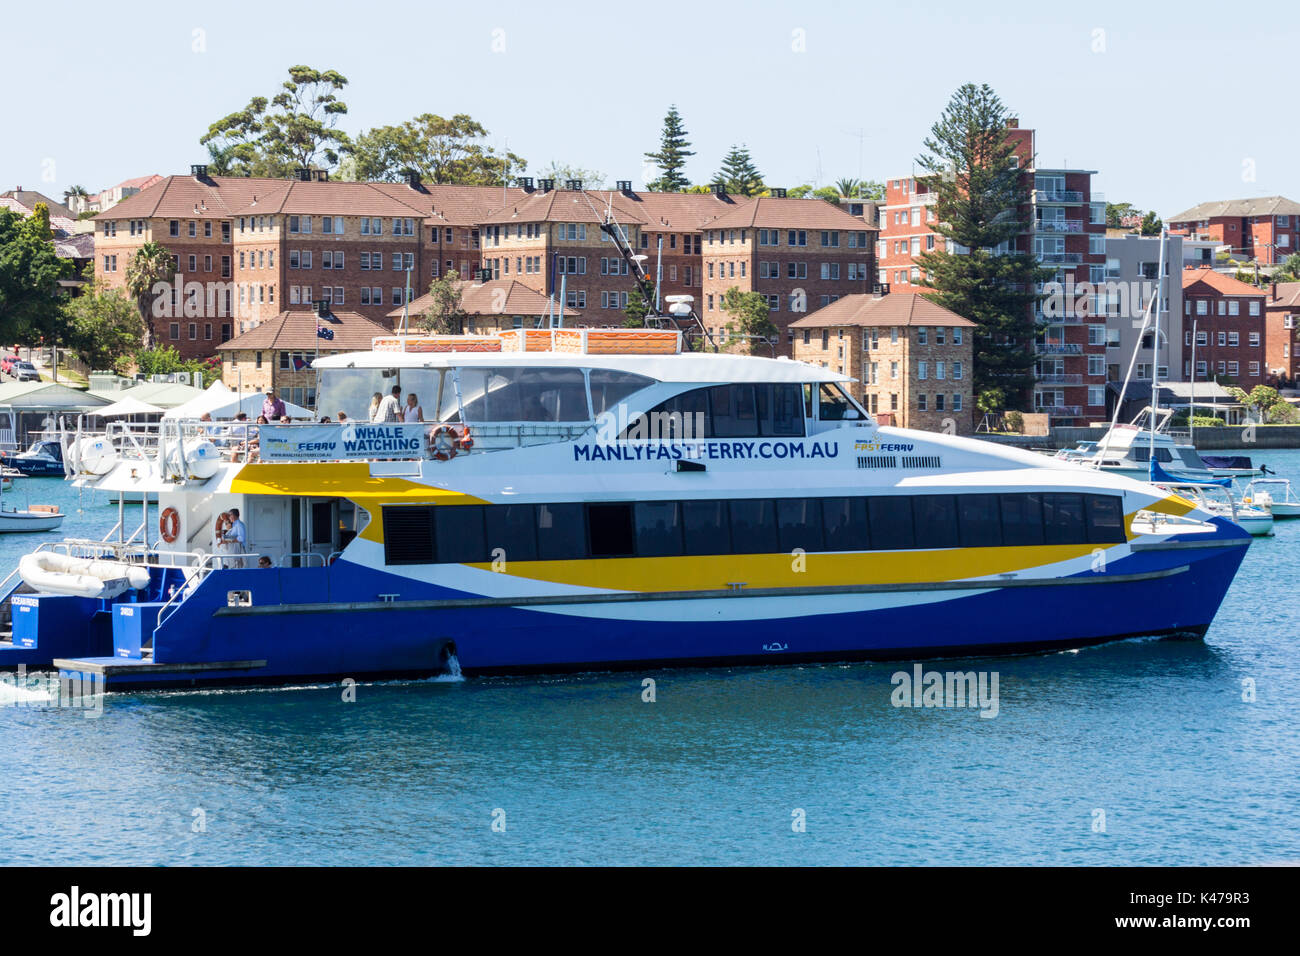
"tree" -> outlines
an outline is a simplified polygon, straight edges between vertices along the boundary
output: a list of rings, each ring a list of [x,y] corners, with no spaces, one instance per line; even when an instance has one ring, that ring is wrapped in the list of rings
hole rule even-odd
[[[58,338],[64,319],[61,308],[64,295],[59,282],[71,275],[73,268],[71,261],[57,256],[50,227],[48,206],[44,203],[37,203],[31,216],[24,216],[9,210],[0,210],[0,340],[8,343],[45,337]]]
[[[713,181],[723,183],[729,193],[744,196],[753,196],[761,192],[765,188],[762,175],[755,165],[747,148],[743,146],[733,146],[724,158],[721,168],[715,176]]]
[[[123,362],[139,349],[145,331],[138,307],[119,290],[110,288],[99,280],[68,301],[65,308],[69,323],[63,344],[75,353],[92,369],[121,369]]]
[[[1239,387],[1230,385],[1224,389],[1237,401],[1251,409],[1257,420],[1265,420],[1269,413],[1278,403],[1284,401],[1276,388],[1264,385],[1257,385],[1248,393]]]
[[[627,317],[622,324],[626,327],[635,328],[645,327],[645,316],[649,313],[649,305],[639,286],[633,288],[629,293],[627,305],[623,311]]]
[[[975,337],[974,392],[1000,387],[1009,395],[1027,392],[1033,381],[1033,340],[1035,328],[1030,307],[1036,299],[1035,284],[1050,280],[1055,273],[1041,267],[1035,256],[1015,249],[1021,235],[1029,230],[1030,189],[1020,167],[1011,162],[1017,146],[1007,136],[1007,110],[990,86],[963,85],[953,96],[924,144],[926,151],[917,162],[927,172],[920,180],[937,195],[935,232],[966,250],[949,252],[943,246],[916,259],[926,277],[921,285],[933,290],[926,297],[977,324]],[[1013,251],[996,253],[999,246]]]
[[[151,241],[142,245],[128,261],[126,271],[126,286],[128,293],[135,299],[145,330],[144,342],[146,347],[152,347],[155,338],[154,319],[155,305],[165,291],[170,297],[170,290],[156,288],[157,286],[169,284],[175,275],[175,261],[166,248],[156,241]]]
[[[1131,203],[1106,203],[1106,226],[1113,229],[1124,228],[1123,221],[1140,213]]]
[[[554,180],[557,188],[563,188],[568,180],[581,180],[584,189],[598,190],[604,188],[605,180],[605,174],[599,171],[560,163],[552,160],[549,166],[540,173],[540,177]]]
[[[377,127],[362,134],[349,149],[356,166],[350,171],[358,180],[398,181],[406,170],[417,171],[424,181],[437,184],[497,185],[507,182],[512,171],[522,171],[527,164],[525,159],[511,152],[500,154],[484,143],[489,131],[467,114],[457,114],[449,119],[426,112],[398,126]]]
[[[1154,211],[1149,211],[1143,217],[1139,232],[1143,236],[1155,236],[1160,235],[1163,229],[1163,223],[1156,215]]]
[[[317,167],[332,168],[338,163],[340,151],[348,147],[350,139],[337,126],[340,117],[349,111],[346,105],[337,95],[349,81],[335,70],[320,71],[302,64],[288,68],[289,77],[273,97],[253,97],[245,108],[212,123],[199,142],[204,145],[215,144],[217,154],[227,159],[229,172],[234,175],[288,177],[295,169]]]
[[[751,353],[757,352],[779,332],[770,319],[770,310],[766,296],[757,292],[743,292],[733,285],[721,298],[721,309],[733,320],[727,324],[728,335],[740,338],[743,346]]]
[[[138,372],[148,377],[157,374],[168,374],[185,370],[185,365],[176,349],[170,346],[164,345],[156,347],[147,347],[136,351],[132,356]]]
[[[465,322],[467,314],[462,307],[462,284],[458,273],[454,270],[432,281],[429,288],[431,303],[419,316],[420,326],[424,331],[435,334],[463,334],[465,330]]]
[[[1292,254],[1287,256],[1274,272],[1272,278],[1276,281],[1300,281],[1300,254]]]
[[[676,107],[672,105],[665,117],[659,151],[644,154],[645,158],[654,164],[662,172],[659,177],[646,185],[647,191],[664,192],[680,192],[690,186],[690,181],[683,171],[687,159],[696,154],[687,148],[691,145],[687,137],[687,132]]]

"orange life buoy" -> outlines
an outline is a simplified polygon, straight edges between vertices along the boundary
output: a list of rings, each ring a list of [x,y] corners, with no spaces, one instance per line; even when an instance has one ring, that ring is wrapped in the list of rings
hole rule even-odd
[[[159,523],[160,534],[165,542],[170,543],[175,541],[179,533],[179,512],[173,507],[168,507],[160,514]]]
[[[446,461],[456,456],[458,435],[453,428],[445,425],[439,425],[432,433],[430,444],[430,450],[435,460]]]

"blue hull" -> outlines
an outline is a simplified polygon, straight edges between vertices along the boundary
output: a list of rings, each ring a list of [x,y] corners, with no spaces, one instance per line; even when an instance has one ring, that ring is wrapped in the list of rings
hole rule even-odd
[[[111,656],[58,662],[67,675],[100,674],[111,690],[212,684],[264,684],[427,676],[444,671],[452,653],[466,676],[703,665],[911,659],[1067,649],[1128,637],[1166,635],[1202,636],[1211,623],[1251,539],[1226,528],[1216,547],[1136,553],[1112,563],[1104,574],[1085,573],[1061,583],[933,593],[900,587],[886,594],[902,606],[816,612],[812,609],[834,607],[837,600],[821,595],[778,599],[746,596],[616,604],[518,606],[416,582],[342,561],[327,569],[218,570],[157,630],[153,661],[138,659],[138,643]],[[749,602],[797,600],[780,615],[730,613]],[[253,607],[227,608],[228,591],[252,590]],[[401,591],[401,603],[376,603],[375,594]]]

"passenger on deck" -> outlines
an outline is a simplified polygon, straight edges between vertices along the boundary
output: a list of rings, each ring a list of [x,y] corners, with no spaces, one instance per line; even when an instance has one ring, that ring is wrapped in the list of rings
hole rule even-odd
[[[418,404],[418,396],[413,392],[408,394],[406,407],[403,410],[403,420],[408,423],[415,423],[422,422],[424,418],[422,407]]]
[[[262,414],[269,420],[273,420],[285,414],[286,410],[285,404],[276,394],[274,387],[269,387],[266,392],[262,410]]]
[[[228,513],[231,520],[230,526],[223,536],[223,540],[230,545],[231,552],[237,555],[241,555],[246,549],[247,533],[245,523],[241,520],[239,508],[232,508]],[[230,567],[243,568],[244,564],[242,556],[236,556],[230,559]]]
[[[338,423],[343,424],[348,422],[348,417],[346,412],[342,410],[339,410],[336,417]]]
[[[377,391],[373,393],[368,412],[368,420],[373,423],[379,420],[378,415],[383,399],[382,393]]]
[[[268,569],[272,568],[272,562],[269,556],[264,555],[258,558],[258,569]]]
[[[389,395],[382,400],[376,415],[376,421],[386,423],[394,423],[402,421],[401,406],[401,385],[394,385]]]
[[[279,416],[279,424],[285,425],[292,424],[291,418],[287,414]]]

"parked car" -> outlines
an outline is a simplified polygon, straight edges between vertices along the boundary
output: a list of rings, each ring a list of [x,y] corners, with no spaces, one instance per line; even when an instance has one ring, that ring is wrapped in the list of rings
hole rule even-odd
[[[40,381],[40,373],[32,363],[25,361],[15,361],[12,364],[10,373],[20,382],[29,381]]]
[[[12,354],[7,354],[0,358],[0,372],[6,375],[13,374],[12,368],[14,364],[20,361],[19,356]]]

